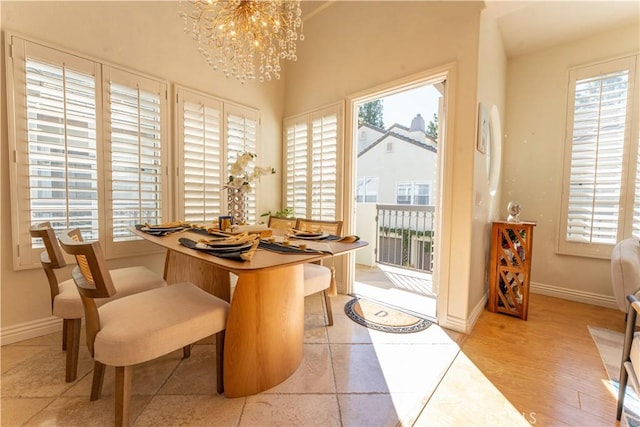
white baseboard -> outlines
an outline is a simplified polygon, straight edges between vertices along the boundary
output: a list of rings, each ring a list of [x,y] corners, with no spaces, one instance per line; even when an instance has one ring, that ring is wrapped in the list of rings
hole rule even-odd
[[[488,299],[487,293],[485,293],[481,299],[476,305],[470,314],[468,318],[465,319],[454,316],[448,316],[444,319],[438,318],[438,325],[448,329],[467,334],[471,333],[472,329],[485,307]]]
[[[540,294],[573,301],[614,309],[618,309],[616,302],[615,297],[572,289],[531,282],[530,285],[530,289],[531,293]]]
[[[476,305],[470,314],[469,318],[467,320],[466,332],[465,333],[469,334],[472,330],[475,324],[482,313],[486,307],[488,299],[488,292],[485,292],[482,299]]]
[[[57,332],[62,330],[62,319],[55,317],[46,318],[19,324],[0,329],[0,346],[11,344],[51,333]]]
[[[616,297],[571,289],[531,282],[530,287],[531,293],[540,294],[567,300],[615,309],[618,309],[615,298]],[[474,308],[467,319],[463,319],[451,316],[446,319],[440,319],[439,325],[463,333],[470,334],[479,317],[485,308],[488,300],[488,291]]]

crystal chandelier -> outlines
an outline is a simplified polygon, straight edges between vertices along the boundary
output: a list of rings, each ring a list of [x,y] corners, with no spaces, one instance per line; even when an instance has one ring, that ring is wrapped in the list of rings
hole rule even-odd
[[[212,68],[224,72],[226,77],[235,77],[243,83],[257,78],[261,81],[280,78],[281,66],[280,59],[296,60],[296,41],[304,39],[300,5],[300,0],[189,0],[183,6],[180,15],[185,21],[185,32],[189,33],[198,42],[198,49],[205,57]]]

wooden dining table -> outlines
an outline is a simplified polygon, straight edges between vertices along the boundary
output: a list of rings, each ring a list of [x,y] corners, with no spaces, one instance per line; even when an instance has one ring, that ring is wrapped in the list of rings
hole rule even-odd
[[[225,395],[231,398],[253,395],[273,387],[285,380],[296,371],[302,360],[304,332],[304,285],[303,264],[316,261],[356,250],[367,245],[363,240],[350,243],[335,241],[322,241],[330,247],[332,253],[308,252],[284,253],[258,248],[250,262],[224,258],[183,246],[178,240],[185,237],[197,241],[207,237],[193,231],[185,231],[159,237],[131,227],[134,234],[167,250],[164,269],[164,277],[168,284],[190,281],[212,294],[231,303],[226,328],[224,354],[224,383]],[[232,299],[229,272],[238,276]]]

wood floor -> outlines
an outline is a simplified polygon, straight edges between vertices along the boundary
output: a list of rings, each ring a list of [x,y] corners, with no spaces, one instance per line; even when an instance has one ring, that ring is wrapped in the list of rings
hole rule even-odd
[[[594,343],[586,326],[593,326],[624,332],[624,312],[535,294],[530,299],[528,322],[502,314],[492,313],[485,310],[470,335],[462,340],[462,351],[470,360],[531,425],[612,426],[617,425],[615,418],[616,398],[609,393],[603,382],[608,379]]]

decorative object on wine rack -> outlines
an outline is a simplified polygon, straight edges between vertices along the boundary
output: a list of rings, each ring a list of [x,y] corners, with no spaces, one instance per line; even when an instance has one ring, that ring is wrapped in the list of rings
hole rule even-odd
[[[518,201],[510,201],[507,206],[508,214],[509,214],[507,220],[509,222],[513,222],[517,223],[520,222],[519,215],[520,217],[521,207]]]
[[[226,185],[228,196],[228,207],[229,215],[233,217],[234,224],[245,224],[247,220],[247,193],[253,190],[255,181],[259,181],[261,176],[276,173],[276,168],[255,166],[251,164],[257,156],[255,153],[243,152],[238,154],[236,161],[229,167],[229,178]]]
[[[533,228],[536,224],[532,222],[521,222],[499,221],[492,224],[489,282],[489,294],[488,309],[492,312],[499,312],[519,317],[527,321],[528,311],[529,291],[533,236]]]

